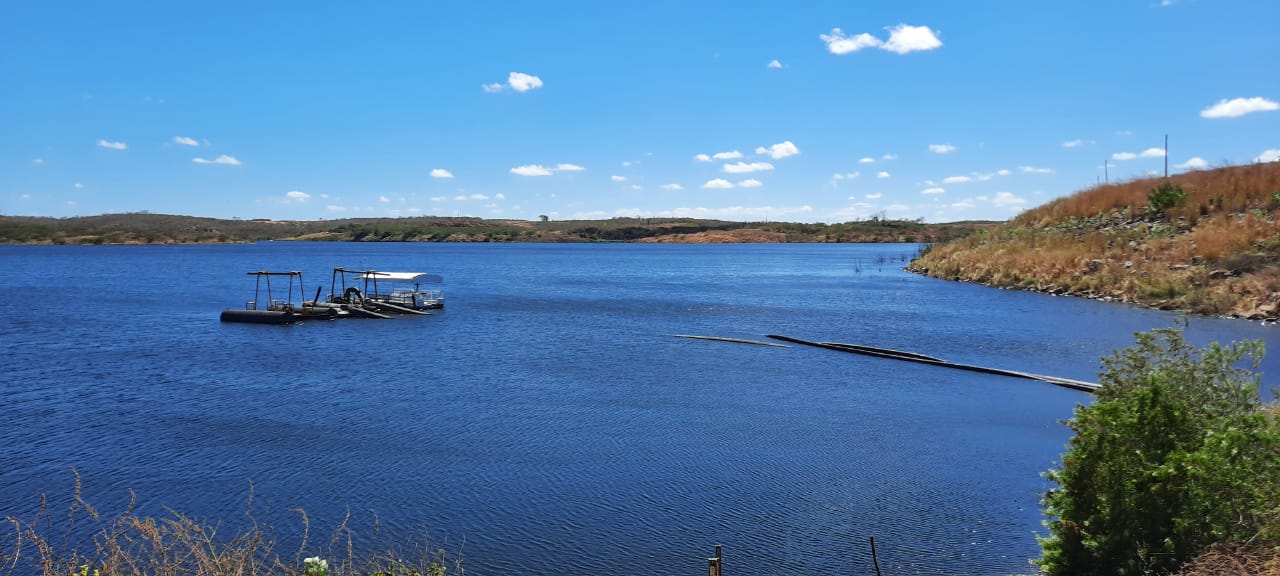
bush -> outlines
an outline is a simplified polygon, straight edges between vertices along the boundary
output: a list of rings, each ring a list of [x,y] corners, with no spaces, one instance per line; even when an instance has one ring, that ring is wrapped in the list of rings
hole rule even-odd
[[[1158,215],[1164,215],[1168,209],[1180,206],[1186,201],[1186,194],[1180,185],[1174,184],[1165,180],[1148,193],[1148,211],[1153,214]]]
[[[1060,486],[1043,497],[1050,535],[1040,539],[1042,557],[1036,562],[1049,574],[1162,574],[1171,572],[1216,542],[1274,541],[1278,535],[1277,511],[1280,500],[1280,426],[1257,397],[1258,376],[1252,370],[1238,367],[1243,359],[1251,359],[1254,370],[1264,351],[1261,340],[1197,349],[1186,343],[1179,329],[1165,329],[1136,335],[1137,345],[1104,358],[1100,389],[1094,404],[1078,407],[1068,425],[1075,433],[1059,469],[1048,471],[1047,478]]]

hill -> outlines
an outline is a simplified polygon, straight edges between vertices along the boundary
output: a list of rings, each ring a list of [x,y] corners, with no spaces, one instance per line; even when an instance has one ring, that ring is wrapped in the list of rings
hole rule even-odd
[[[694,219],[656,218],[615,218],[607,220],[552,221],[492,220],[450,217],[371,218],[309,221],[230,220],[146,213],[130,213],[68,218],[0,216],[0,243],[19,244],[156,244],[229,243],[274,240],[387,242],[678,242],[682,243],[805,242],[937,242],[958,238],[993,224],[989,222],[926,224],[916,220],[892,220],[879,218],[836,224],[761,222],[752,223]]]
[[[990,285],[1127,302],[1165,309],[1185,310],[1195,313],[1275,320],[1280,317],[1280,226],[1280,162],[1190,172],[1165,179],[1151,178],[1093,187],[1025,212],[1009,222],[961,239],[934,246],[909,265],[910,270],[935,277]]]

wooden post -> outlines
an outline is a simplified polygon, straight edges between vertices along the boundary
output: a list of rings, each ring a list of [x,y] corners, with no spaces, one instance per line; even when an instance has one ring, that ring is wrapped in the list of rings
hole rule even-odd
[[[722,556],[721,558],[722,549],[722,545],[715,545],[715,556],[711,558],[708,558],[708,576],[721,576],[722,572]]]

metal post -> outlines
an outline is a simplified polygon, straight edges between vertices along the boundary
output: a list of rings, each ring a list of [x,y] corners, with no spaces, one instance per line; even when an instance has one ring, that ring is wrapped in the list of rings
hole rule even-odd
[[[722,545],[715,545],[715,556],[711,558],[708,558],[708,576],[721,576],[722,572]]]

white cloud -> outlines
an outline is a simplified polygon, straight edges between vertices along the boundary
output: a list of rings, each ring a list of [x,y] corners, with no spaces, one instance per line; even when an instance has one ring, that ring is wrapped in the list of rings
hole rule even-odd
[[[440,168],[435,168],[430,171],[430,175],[432,178],[443,179],[451,179],[455,176],[448,170]]]
[[[773,59],[767,64],[767,68],[774,69],[779,69],[783,67],[783,65],[777,59]]]
[[[290,191],[285,194],[286,198],[286,203],[291,201],[295,202],[302,203],[306,201],[312,197],[303,191]]]
[[[515,90],[519,92],[524,92],[543,87],[543,82],[539,77],[518,72],[510,72],[508,80],[508,84]]]
[[[992,203],[998,207],[1016,207],[1025,205],[1027,201],[1009,192],[997,192],[994,198],[992,198]]]
[[[965,199],[951,204],[950,207],[954,209],[961,210],[968,209],[974,207],[974,203],[970,199]]]
[[[1140,153],[1140,156],[1144,158],[1150,158],[1165,157],[1165,151],[1160,148],[1149,148]]]
[[[339,212],[344,212],[348,209],[346,207],[338,205],[327,205],[326,208],[327,211],[336,213]]]
[[[743,157],[743,154],[737,150],[732,151],[724,152],[720,152],[713,155],[712,154],[712,158],[716,160],[721,160],[738,159]]]
[[[883,44],[881,40],[865,32],[852,37],[847,36],[840,28],[833,28],[830,34],[822,34],[818,37],[826,44],[829,52],[836,55],[842,55],[859,51],[865,48],[874,47],[879,47]]]
[[[899,54],[905,54],[910,52],[931,50],[943,46],[941,42],[930,28],[926,26],[912,26],[905,24],[900,24],[889,29],[891,38],[883,44],[883,49]]]
[[[1126,137],[1135,135],[1133,131],[1125,129],[1126,130],[1119,130],[1114,133],[1118,136]]]
[[[1112,159],[1120,161],[1132,160],[1138,157],[1136,154],[1130,152],[1112,153]]]
[[[767,147],[758,147],[755,151],[756,154],[765,154],[776,160],[796,155],[800,153],[799,149],[789,140]]]
[[[579,165],[572,164],[566,163],[559,163],[554,170],[560,172],[577,172],[584,171],[587,169]]]
[[[864,164],[870,164],[875,162],[876,160],[874,158],[868,157],[863,157],[858,160],[859,163]]]
[[[1254,158],[1254,162],[1267,163],[1280,161],[1280,149],[1269,149],[1262,152],[1258,157]]]
[[[176,144],[186,146],[195,147],[199,146],[199,142],[191,138],[183,136],[176,136],[171,140]]]
[[[878,193],[875,193],[865,194],[864,198],[873,200],[876,199],[883,197],[883,193],[876,192]]]
[[[829,52],[838,55],[848,54],[868,48],[877,48],[899,54],[935,49],[943,45],[936,35],[928,26],[913,26],[905,24],[885,28],[889,31],[889,39],[884,41],[870,34],[865,33],[849,36],[839,28],[833,28],[830,34],[822,34],[818,37],[826,44]]]
[[[740,173],[748,173],[752,172],[773,170],[774,166],[767,162],[759,162],[745,163],[740,161],[732,164],[726,164],[722,167],[724,172],[733,174]]]
[[[945,193],[945,189],[938,187],[932,187],[921,191],[921,194],[928,195],[936,195]]]
[[[1047,174],[1053,174],[1055,170],[1048,168],[1041,168],[1030,166],[1020,166],[1019,169],[1022,173]]]
[[[447,197],[437,196],[436,197],[432,197],[429,199],[433,202],[441,202],[446,201],[449,199]]]
[[[77,182],[72,185],[76,189],[83,189],[84,185],[79,182]]]
[[[1000,169],[994,174],[1001,176],[1008,176],[1012,174],[1011,170],[1005,169]]]
[[[36,158],[32,160],[32,163],[36,165],[41,165],[45,163],[44,159],[40,158]]]
[[[667,190],[675,191],[685,189],[680,184],[674,183],[665,184],[660,186],[662,189]]]
[[[613,175],[610,177],[612,182],[622,182],[626,181],[626,177],[624,176],[617,175]]]
[[[698,162],[711,162],[712,160],[711,156],[707,154],[698,154],[694,156],[694,160]],[[624,167],[628,165],[628,163],[624,163]]]
[[[539,77],[518,72],[510,72],[506,83],[495,83],[483,84],[482,88],[485,92],[492,93],[502,92],[508,88],[521,93],[543,87],[543,82]]]
[[[726,189],[733,188],[733,184],[727,180],[716,178],[718,179],[709,180],[700,187],[706,189]]]
[[[932,152],[938,154],[947,154],[956,150],[955,146],[948,144],[929,144],[928,149]]]
[[[108,141],[104,139],[100,139],[97,143],[97,146],[109,149],[116,150],[123,150],[127,149],[127,144],[123,142]]]
[[[876,178],[881,179],[887,179],[891,177],[890,173],[886,171],[882,171],[877,173]]]
[[[1232,118],[1255,112],[1280,110],[1280,103],[1259,97],[1251,98],[1237,98],[1230,100],[1222,99],[1217,103],[1201,111],[1200,116],[1204,118],[1214,119],[1221,118]]]
[[[550,176],[553,174],[553,170],[536,164],[534,165],[524,165],[513,168],[508,171],[512,174],[524,176]]]
[[[643,187],[642,186],[633,184],[629,188],[632,190],[638,191],[643,189]]]
[[[1081,146],[1085,143],[1080,139],[1076,139],[1074,140],[1066,141],[1062,143],[1062,147],[1067,148],[1076,148]]]
[[[225,155],[221,155],[211,160],[203,158],[193,158],[192,162],[199,164],[207,164],[222,165],[239,166],[242,164],[239,160],[231,156]]]
[[[505,195],[501,193],[494,194],[494,198],[500,200],[505,199]]]
[[[378,197],[378,201],[383,204],[390,203],[390,199],[386,196],[385,195],[381,195]]]
[[[456,201],[465,201],[469,200],[480,201],[486,201],[490,199],[487,195],[475,193],[476,194],[464,195],[459,195],[452,198]]]
[[[748,188],[760,187],[764,185],[761,181],[754,179],[746,179],[737,183],[737,187]]]
[[[972,178],[968,176],[951,176],[943,179],[942,182],[946,184],[964,183],[972,181]]]
[[[1208,167],[1208,162],[1199,157],[1192,157],[1183,163],[1175,166],[1176,168],[1188,170],[1199,170]]]
[[[858,178],[861,174],[858,172],[851,172],[849,173],[839,173],[833,174],[832,178],[835,180],[850,180]]]
[[[898,159],[898,155],[890,153],[889,153],[882,155],[881,159],[884,160],[889,161]]]

